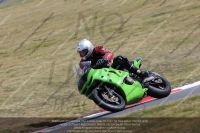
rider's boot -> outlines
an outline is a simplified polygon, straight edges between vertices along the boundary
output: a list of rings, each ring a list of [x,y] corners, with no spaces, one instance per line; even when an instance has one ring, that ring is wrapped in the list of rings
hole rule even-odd
[[[131,61],[129,69],[130,74],[131,73],[133,73],[137,75],[141,78],[143,79],[148,76],[148,71],[142,71],[138,68],[135,67]]]

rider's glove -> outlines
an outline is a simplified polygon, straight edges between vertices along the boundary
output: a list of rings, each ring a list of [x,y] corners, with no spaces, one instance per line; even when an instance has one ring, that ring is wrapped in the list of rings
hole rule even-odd
[[[108,64],[109,61],[107,59],[103,58],[104,59],[99,59],[96,64],[96,66],[103,66],[107,64]]]

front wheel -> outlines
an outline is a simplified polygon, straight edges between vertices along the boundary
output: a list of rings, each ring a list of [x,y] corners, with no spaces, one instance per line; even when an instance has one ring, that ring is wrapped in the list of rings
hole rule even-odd
[[[162,76],[154,72],[150,72],[150,74],[148,75],[155,77],[155,79],[151,81],[149,81],[148,86],[147,85],[148,89],[147,94],[150,96],[157,98],[163,98],[168,96],[171,92],[171,87],[169,82]]]
[[[94,102],[100,107],[108,111],[115,112],[123,110],[125,107],[125,102],[123,98],[117,93],[114,91],[112,91],[112,95],[110,96],[106,90],[100,89],[95,89],[92,91],[91,100],[92,98]]]

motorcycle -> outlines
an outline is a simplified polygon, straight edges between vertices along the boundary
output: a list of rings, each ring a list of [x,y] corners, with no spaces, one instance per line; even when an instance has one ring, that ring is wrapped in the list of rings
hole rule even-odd
[[[112,67],[113,66],[108,66],[101,68],[97,69],[91,66],[91,61],[86,61],[80,63],[81,69],[78,64],[74,69],[74,73],[76,74],[78,89],[80,94],[84,95],[95,102],[98,106],[108,111],[115,112],[123,110],[125,107],[125,105],[137,103],[141,100],[146,96],[150,96],[156,98],[163,98],[169,95],[171,91],[171,87],[169,82],[162,76],[155,72],[148,71],[148,76],[143,79],[136,75],[125,70]],[[131,61],[136,68],[140,68],[142,60],[141,58],[137,58]]]

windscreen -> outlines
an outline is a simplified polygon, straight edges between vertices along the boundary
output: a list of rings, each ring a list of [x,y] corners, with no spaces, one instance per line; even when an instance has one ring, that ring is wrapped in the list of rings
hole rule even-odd
[[[77,83],[80,77],[81,77],[84,72],[85,74],[85,71],[89,70],[91,66],[91,61],[87,61],[83,62],[80,62],[78,66],[78,64],[76,65],[75,66],[73,69],[76,79]]]

